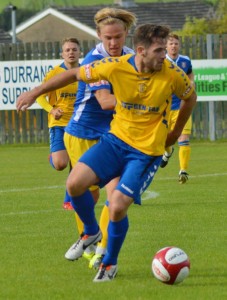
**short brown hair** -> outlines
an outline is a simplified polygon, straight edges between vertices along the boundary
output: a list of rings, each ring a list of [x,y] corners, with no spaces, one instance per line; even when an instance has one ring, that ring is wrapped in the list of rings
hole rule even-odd
[[[174,33],[171,33],[168,35],[168,39],[172,39],[173,38],[179,40],[180,39],[178,35]]]
[[[133,41],[134,39],[134,47],[137,47],[138,45],[142,45],[147,48],[153,43],[156,38],[162,38],[164,39],[168,37],[170,30],[171,29],[167,26],[163,25],[147,24],[143,24],[143,25],[138,26],[135,31]]]
[[[68,38],[64,38],[62,41],[61,45],[63,46],[65,43],[70,42],[77,44],[80,48],[80,43],[78,39],[77,38],[69,37]]]

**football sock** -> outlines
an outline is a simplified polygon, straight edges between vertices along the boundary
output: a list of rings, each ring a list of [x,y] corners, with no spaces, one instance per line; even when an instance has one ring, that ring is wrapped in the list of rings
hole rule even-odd
[[[185,170],[185,172],[188,168],[190,157],[191,152],[191,148],[188,140],[180,143],[179,144],[179,158],[180,166],[180,170]]]
[[[64,203],[71,202],[71,199],[66,189],[65,194]]]
[[[94,206],[94,201],[91,193],[88,189],[85,193],[79,196],[71,197],[71,203],[74,209],[77,213],[84,224],[84,233],[90,235],[94,235],[98,232],[99,228],[97,221],[95,217]]]
[[[67,189],[65,193],[64,203],[71,202],[71,199],[67,191]],[[71,172],[72,168],[70,161],[69,164],[69,174]],[[51,156],[52,158],[52,155]]]
[[[84,225],[77,213],[75,211],[75,217],[78,231],[80,235],[84,232]]]
[[[101,242],[98,243],[98,247],[100,247],[104,249],[107,247],[108,232],[107,231],[108,226],[109,222],[109,209],[108,207],[109,203],[107,199],[106,202],[102,210],[100,217],[99,223],[100,229],[102,232],[102,238]]]
[[[108,236],[107,251],[103,260],[104,265],[116,265],[118,256],[119,253],[126,236],[128,229],[129,225],[128,218],[126,215],[123,219],[117,222],[109,221],[108,232]]]

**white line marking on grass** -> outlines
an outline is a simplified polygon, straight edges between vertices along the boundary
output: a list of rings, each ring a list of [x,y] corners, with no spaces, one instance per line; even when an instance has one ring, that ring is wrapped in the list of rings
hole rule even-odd
[[[10,189],[0,190],[0,193],[22,192],[27,192],[43,190],[60,189],[66,187],[63,185],[56,185],[54,186],[46,186],[30,188],[24,188]],[[51,213],[55,211],[59,211],[64,209],[51,209],[47,210],[29,211],[16,212],[12,212],[0,214],[0,216],[5,216],[24,215],[34,214],[47,213]],[[159,197],[159,193],[152,191],[146,190],[148,191],[145,191],[142,197],[142,201],[152,199]],[[192,176],[189,177],[191,178],[202,178],[218,176],[226,176],[227,174],[227,173],[215,173],[211,174],[207,174]],[[176,177],[164,177],[162,178],[158,178],[155,180],[176,180]],[[100,206],[104,204],[99,203],[101,204],[97,204],[97,206]]]
[[[215,173],[211,174],[207,174],[199,175],[194,175],[196,176],[192,175],[192,177],[189,173],[189,178],[202,178],[211,177],[226,176],[227,174],[227,173]],[[155,180],[176,180],[176,177],[164,177],[162,178],[155,178]]]
[[[64,188],[66,186],[61,186],[55,185],[57,186],[44,186],[40,187],[28,188],[22,188],[12,189],[0,190],[0,193],[4,193],[17,192],[27,192],[39,190],[43,190],[54,189]]]
[[[147,200],[154,199],[158,197],[159,197],[160,194],[154,191],[152,191],[146,190],[143,195],[142,197],[142,201]]]
[[[30,188],[24,188],[10,189],[0,190],[0,193],[4,193],[19,192],[26,192],[42,190],[47,190],[65,188],[65,186],[63,185],[56,185],[54,186],[46,186]],[[189,175],[190,178],[202,178],[218,176],[226,176],[227,174],[227,173],[215,173],[211,174],[206,174],[193,176]],[[154,179],[158,181],[161,180],[176,180],[176,177],[164,177],[162,178],[156,178]]]
[[[0,214],[0,216],[7,216],[22,215],[36,214],[45,213],[53,213],[55,211],[59,211],[64,209],[52,209],[50,210],[41,210],[33,211],[35,210],[29,211],[13,212],[6,213]]]

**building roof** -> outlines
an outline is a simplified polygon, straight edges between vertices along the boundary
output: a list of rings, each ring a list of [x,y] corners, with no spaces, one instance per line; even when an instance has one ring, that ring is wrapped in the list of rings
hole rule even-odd
[[[172,30],[177,30],[182,29],[187,17],[205,18],[208,19],[212,17],[214,13],[213,5],[196,0],[194,1],[176,2],[162,3],[164,2],[150,3],[135,3],[131,7],[127,5],[126,9],[131,12],[135,13],[138,19],[138,25],[144,23],[152,23],[165,25],[169,25]],[[106,5],[95,5],[93,6],[85,6],[63,7],[55,7],[55,9],[73,19],[75,19],[81,23],[85,24],[91,28],[95,29],[95,25],[93,19],[96,12],[100,9],[106,7]],[[125,8],[118,5],[111,5],[112,7],[116,7],[124,9]]]
[[[205,18],[210,19],[214,14],[214,9],[212,5],[207,3],[201,2],[197,0],[192,1],[162,3],[164,2],[150,3],[134,3],[131,5],[122,6],[117,4],[107,5],[110,7],[115,7],[128,10],[129,11],[134,12],[138,19],[138,25],[144,23],[152,23],[165,25],[169,25],[172,30],[178,30],[182,29],[187,17]],[[99,10],[107,6],[105,5],[95,5],[91,6],[83,6],[63,7],[53,6],[42,11],[16,27],[16,34],[20,33],[49,15],[56,17],[60,20],[65,22],[85,32],[96,39],[97,37],[94,21],[94,16],[98,10]],[[12,32],[10,32],[11,36]]]

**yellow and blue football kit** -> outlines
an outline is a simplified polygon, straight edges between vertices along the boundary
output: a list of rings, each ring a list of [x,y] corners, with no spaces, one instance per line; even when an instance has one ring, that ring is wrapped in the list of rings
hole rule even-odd
[[[61,150],[65,150],[64,141],[63,142],[64,130],[65,126],[67,125],[73,113],[74,105],[76,98],[77,91],[78,87],[78,82],[75,82],[59,89],[50,92],[39,97],[37,101],[45,110],[49,112],[48,117],[48,124],[50,135],[50,152],[56,152]],[[55,67],[47,73],[44,79],[44,82],[48,81],[51,78],[67,70],[67,68],[63,61],[63,63]],[[58,108],[62,109],[63,113],[62,117],[57,121],[50,112],[53,108]]]
[[[37,101],[42,108],[48,112],[48,123],[49,131],[50,149],[49,162],[52,167],[55,168],[52,157],[52,153],[64,150],[66,150],[64,143],[64,137],[65,127],[68,123],[73,113],[73,109],[74,103],[76,99],[76,95],[78,86],[78,82],[75,82],[59,89],[50,92],[46,94],[40,96]],[[68,69],[63,61],[60,65],[56,66],[51,70],[47,73],[43,81],[45,82]],[[50,112],[54,108],[60,108],[63,112],[61,118],[57,120],[54,117]],[[70,198],[66,190],[65,196],[64,203],[70,203]]]
[[[100,186],[104,186],[109,181],[113,178],[122,175],[117,188],[127,195],[132,197],[136,203],[140,203],[140,195],[150,183],[159,165],[161,157],[164,151],[165,143],[168,131],[168,122],[171,104],[172,95],[173,93],[182,99],[187,100],[194,90],[186,74],[178,67],[167,60],[165,60],[161,71],[150,73],[139,73],[136,68],[134,55],[129,54],[118,58],[107,58],[89,65],[86,65],[80,68],[80,75],[82,80],[86,82],[100,81],[102,79],[107,80],[112,84],[117,102],[116,107],[116,112],[111,123],[109,134],[103,136],[98,144],[94,146],[79,159],[91,167],[100,179]],[[130,163],[130,167],[127,171],[123,171],[126,163]],[[133,173],[133,180],[129,178]],[[140,161],[141,167],[136,163]],[[132,156],[130,162],[130,151]]]
[[[189,139],[185,139],[184,141],[180,141],[178,142],[179,148],[179,154],[180,170],[182,170],[186,171],[188,168],[190,158],[191,150],[190,143]],[[192,64],[190,58],[186,56],[179,54],[177,58],[173,60],[167,53],[166,57],[170,62],[174,63],[179,67],[189,76],[192,72]],[[181,100],[177,95],[173,94],[172,96],[172,100],[171,111],[169,119],[170,125],[170,131],[174,128],[179,112]],[[192,127],[192,117],[190,116],[182,131],[183,136],[184,135],[188,135],[188,137],[191,133]],[[167,152],[171,153],[172,149],[168,148]]]
[[[165,60],[161,71],[150,73],[139,73],[136,68],[134,55],[129,54],[118,58],[107,58],[89,65],[86,65],[80,68],[80,75],[82,80],[86,82],[94,82],[102,79],[107,80],[112,84],[117,103],[115,108],[116,112],[111,123],[110,132],[129,145],[147,155],[158,156],[164,154],[164,148],[168,130],[168,121],[172,96],[173,92],[180,98],[186,100],[194,91],[186,74],[178,67],[167,60]]]
[[[154,72],[150,74],[138,72],[135,63],[135,55],[127,55],[117,58],[107,58],[89,65],[86,65],[80,68],[80,76],[82,80],[88,83],[102,80],[106,80],[112,84],[115,97],[117,101],[116,112],[111,123],[109,132],[102,135],[101,139],[81,157],[79,161],[84,163],[90,167],[96,174],[99,178],[99,183],[100,187],[104,186],[107,182],[120,175],[120,179],[116,189],[133,199],[135,203],[140,204],[140,197],[151,182],[159,166],[162,156],[168,131],[168,121],[171,103],[171,97],[173,93],[186,101],[190,97],[194,90],[186,74],[177,66],[166,60],[164,62],[161,71]],[[117,265],[117,257],[126,234],[128,227],[128,220],[127,215],[120,221],[110,221],[108,228],[108,241],[107,252],[102,261],[104,265]],[[94,227],[97,233],[97,224],[94,220],[93,207],[88,191],[79,197],[72,197],[75,208],[83,219],[85,226],[85,234],[94,234]]]

